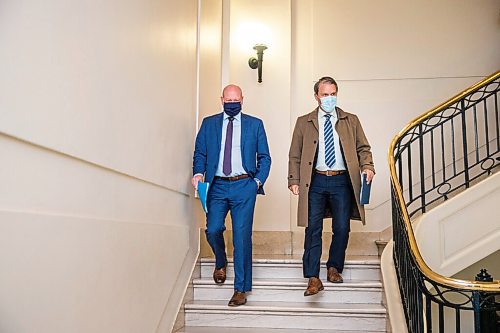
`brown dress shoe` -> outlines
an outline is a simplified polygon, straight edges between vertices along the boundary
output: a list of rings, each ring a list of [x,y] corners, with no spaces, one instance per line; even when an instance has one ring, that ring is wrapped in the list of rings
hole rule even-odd
[[[327,271],[327,279],[329,282],[336,283],[342,283],[343,281],[343,279],[341,275],[337,270],[337,269],[333,267],[329,267]]]
[[[315,277],[310,277],[312,278],[309,278],[308,286],[305,292],[304,291],[304,296],[308,296],[317,294],[318,292],[323,290],[324,288],[322,283],[320,279]]]
[[[225,266],[219,269],[215,268],[214,270],[213,277],[215,283],[218,284],[222,284],[225,282],[226,278],[226,270],[227,266]]]
[[[228,304],[228,306],[237,306],[244,305],[247,301],[246,296],[244,292],[240,292],[235,290],[233,295]]]

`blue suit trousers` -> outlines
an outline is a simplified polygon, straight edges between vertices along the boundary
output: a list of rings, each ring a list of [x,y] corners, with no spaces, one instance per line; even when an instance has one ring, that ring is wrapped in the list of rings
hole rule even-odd
[[[234,289],[241,292],[251,291],[252,287],[252,231],[254,210],[258,186],[253,178],[245,178],[239,180],[233,181],[218,179],[214,179],[209,191],[207,201],[207,206],[208,210],[207,217],[206,234],[207,240],[215,255],[216,263],[216,268],[221,268],[225,266],[227,262],[226,252],[223,234],[225,230],[225,218],[230,210],[232,223],[234,268],[235,274]]]
[[[305,231],[305,235],[303,261],[303,274],[305,278],[315,277],[319,277],[321,255],[322,253],[322,240],[323,222],[325,209],[328,205],[332,214],[332,228],[333,234],[330,246],[327,264],[327,268],[332,267],[336,268],[341,273],[344,267],[345,255],[349,237],[350,227],[350,220],[352,204],[352,187],[347,173],[334,176],[329,176],[313,173],[308,199],[308,225]]]

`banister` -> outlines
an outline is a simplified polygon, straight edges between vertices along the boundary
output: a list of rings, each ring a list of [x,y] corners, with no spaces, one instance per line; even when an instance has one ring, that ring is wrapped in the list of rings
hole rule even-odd
[[[396,146],[409,131],[434,115],[440,112],[481,88],[490,83],[500,78],[500,71],[498,71],[482,80],[446,101],[414,119],[403,128],[393,139],[389,147],[388,156],[391,182],[396,194],[401,211],[403,214],[405,224],[408,231],[408,238],[412,254],[421,272],[428,278],[443,285],[453,288],[471,290],[495,292],[500,291],[500,280],[495,280],[492,282],[479,282],[475,281],[450,278],[433,271],[425,262],[420,253],[414,234],[411,222],[403,195],[403,192],[397,177],[394,153]]]

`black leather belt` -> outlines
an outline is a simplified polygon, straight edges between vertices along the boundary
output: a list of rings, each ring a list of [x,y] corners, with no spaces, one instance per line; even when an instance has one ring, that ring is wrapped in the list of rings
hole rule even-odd
[[[323,171],[315,170],[315,174],[316,173],[328,176],[334,176],[347,173],[347,170],[331,170]]]
[[[215,176],[214,179],[217,180],[218,180],[235,181],[242,179],[249,178],[249,175],[247,174],[243,174],[241,175],[230,177],[225,177]]]

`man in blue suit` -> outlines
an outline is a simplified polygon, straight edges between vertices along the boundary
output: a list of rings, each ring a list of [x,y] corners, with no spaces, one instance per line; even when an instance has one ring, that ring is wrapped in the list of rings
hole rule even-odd
[[[207,216],[206,237],[215,255],[216,262],[213,276],[215,283],[220,284],[225,283],[226,275],[227,259],[223,235],[226,215],[230,210],[233,230],[234,264],[235,277],[234,284],[234,293],[228,305],[233,306],[238,306],[246,303],[246,293],[252,289],[252,230],[254,209],[257,194],[264,194],[263,186],[269,174],[271,161],[267,139],[263,124],[260,119],[241,113],[243,97],[240,87],[233,85],[229,85],[224,88],[221,100],[224,112],[205,118],[197,135],[193,160],[193,173],[192,184],[196,188],[199,181],[203,179],[210,184],[207,200]]]

